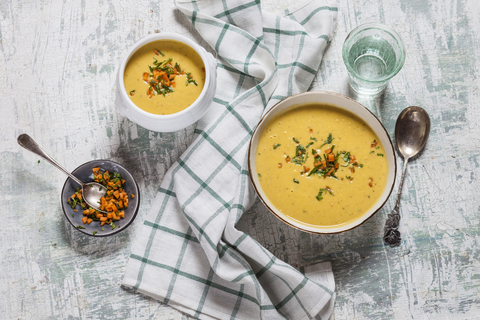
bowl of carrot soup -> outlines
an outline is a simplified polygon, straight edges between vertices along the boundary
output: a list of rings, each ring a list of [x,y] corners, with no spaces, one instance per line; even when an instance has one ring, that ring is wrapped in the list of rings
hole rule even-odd
[[[143,127],[152,131],[165,132],[177,131],[194,123],[202,117],[211,105],[216,89],[216,59],[203,48],[188,38],[179,34],[162,32],[147,36],[134,44],[121,63],[116,80],[116,95],[115,102],[118,112]]]
[[[377,117],[361,104],[340,94],[320,91],[312,91],[288,97],[268,110],[254,131],[249,146],[248,162],[250,177],[259,198],[274,215],[287,224],[303,231],[322,234],[337,233],[350,230],[360,225],[382,208],[392,192],[396,175],[396,160],[393,145],[387,131]]]

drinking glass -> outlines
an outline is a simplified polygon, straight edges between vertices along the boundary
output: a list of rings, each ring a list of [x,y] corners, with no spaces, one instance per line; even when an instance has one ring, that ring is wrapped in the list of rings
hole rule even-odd
[[[343,59],[349,74],[349,83],[353,90],[361,94],[377,94],[383,91],[391,78],[395,76],[402,68],[405,60],[405,50],[403,42],[399,35],[390,27],[377,23],[370,23],[359,26],[351,31],[345,40],[342,51]]]

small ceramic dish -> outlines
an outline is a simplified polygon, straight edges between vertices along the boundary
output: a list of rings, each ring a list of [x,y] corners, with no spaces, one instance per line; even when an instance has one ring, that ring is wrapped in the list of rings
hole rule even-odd
[[[116,81],[115,104],[119,113],[132,121],[149,130],[160,132],[171,132],[180,130],[198,121],[206,112],[212,103],[216,89],[216,61],[214,57],[203,48],[188,38],[179,34],[163,32],[149,35],[135,43],[122,61],[119,68]],[[129,97],[125,89],[124,79],[125,69],[129,60],[136,51],[147,44],[159,40],[172,40],[180,42],[190,47],[195,50],[201,58],[205,67],[205,82],[204,87],[200,95],[190,106],[185,109],[175,113],[166,115],[158,115],[147,112],[136,106]]]
[[[128,195],[134,194],[133,198],[129,196],[129,206],[125,210],[125,218],[119,220],[114,222],[115,227],[106,224],[102,227],[98,221],[93,221],[89,224],[83,224],[82,219],[83,215],[81,207],[77,204],[76,211],[68,204],[68,199],[77,189],[79,185],[69,178],[65,181],[61,195],[61,200],[62,208],[66,218],[75,229],[87,235],[99,237],[110,236],[119,232],[127,228],[134,220],[138,212],[140,201],[140,192],[136,180],[126,168],[116,162],[109,160],[94,160],[83,164],[74,170],[72,174],[82,181],[86,182],[90,182],[94,180],[92,170],[92,168],[99,167],[102,172],[107,171],[112,174],[116,172],[120,173],[122,177],[125,181],[124,188]]]
[[[312,233],[323,234],[327,234],[338,233],[350,230],[362,224],[379,210],[385,204],[391,193],[395,182],[396,174],[396,159],[393,144],[385,128],[376,116],[361,104],[345,96],[335,93],[320,91],[313,91],[299,94],[289,97],[281,101],[268,110],[259,123],[254,131],[250,141],[248,156],[248,163],[250,178],[258,196],[268,209],[278,218],[285,223],[300,230]],[[372,208],[364,213],[361,217],[346,223],[332,226],[322,226],[306,224],[294,219],[277,209],[266,196],[260,184],[260,179],[256,167],[257,146],[260,137],[271,120],[288,108],[294,108],[311,103],[315,103],[333,105],[354,114],[368,124],[380,140],[385,150],[385,154],[388,164],[388,174],[386,186],[378,201],[374,204]]]

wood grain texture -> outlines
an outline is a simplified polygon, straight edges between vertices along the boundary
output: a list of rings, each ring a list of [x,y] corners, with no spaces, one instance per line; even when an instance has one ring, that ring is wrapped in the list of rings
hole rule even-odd
[[[117,113],[113,104],[117,67],[129,47],[140,38],[155,31],[169,31],[183,33],[205,46],[184,16],[174,9],[173,1],[120,0],[84,1],[1,0],[0,5],[0,183],[0,205],[4,214],[0,229],[0,313],[4,319],[184,319],[188,317],[152,299],[123,289],[120,284],[131,246],[166,171],[189,144],[193,135],[193,126],[175,133],[155,133],[139,127]],[[305,234],[282,224],[258,202],[243,216],[238,225],[281,259],[298,268],[322,261],[332,261],[338,294],[333,319],[480,319],[480,201],[478,196],[480,167],[480,102],[478,90],[480,70],[479,3],[474,0],[340,0],[337,32],[327,51],[319,73],[311,89],[339,92],[356,98],[379,116],[392,138],[397,115],[408,105],[419,105],[429,112],[432,122],[430,138],[422,155],[409,164],[401,205],[402,246],[393,249],[382,245],[383,222],[396,201],[393,196],[383,209],[361,227],[343,234],[324,236]],[[120,162],[132,170],[141,187],[142,203],[138,218],[128,229],[111,238],[89,238],[73,229],[63,217],[60,204],[60,192],[66,177],[53,167],[17,146],[16,137],[23,132],[30,134],[50,155],[70,170],[91,159],[107,158]],[[346,71],[341,58],[341,48],[348,31],[366,22],[380,22],[392,26],[403,38],[408,52],[404,68],[390,83],[384,95],[376,98],[354,96],[346,84]],[[263,1],[263,9],[276,12],[296,2],[291,0]],[[398,170],[403,162],[398,158]]]

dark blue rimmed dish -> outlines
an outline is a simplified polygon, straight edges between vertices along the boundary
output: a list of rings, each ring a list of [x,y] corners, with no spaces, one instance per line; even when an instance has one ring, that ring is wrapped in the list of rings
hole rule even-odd
[[[77,204],[77,213],[68,203],[68,199],[80,186],[68,177],[64,184],[61,195],[61,202],[63,211],[67,219],[74,228],[79,231],[90,236],[101,237],[110,236],[119,232],[127,228],[134,220],[138,212],[140,201],[140,194],[137,182],[131,173],[123,166],[111,160],[95,160],[82,164],[71,173],[83,182],[90,182],[94,180],[93,177],[92,168],[100,167],[102,172],[107,170],[111,173],[116,172],[120,173],[125,182],[124,188],[128,195],[134,194],[133,198],[129,197],[129,205],[125,212],[125,218],[119,220],[114,223],[115,227],[106,224],[102,227],[98,221],[93,221],[89,224],[83,224],[82,220],[83,216],[83,209]]]

